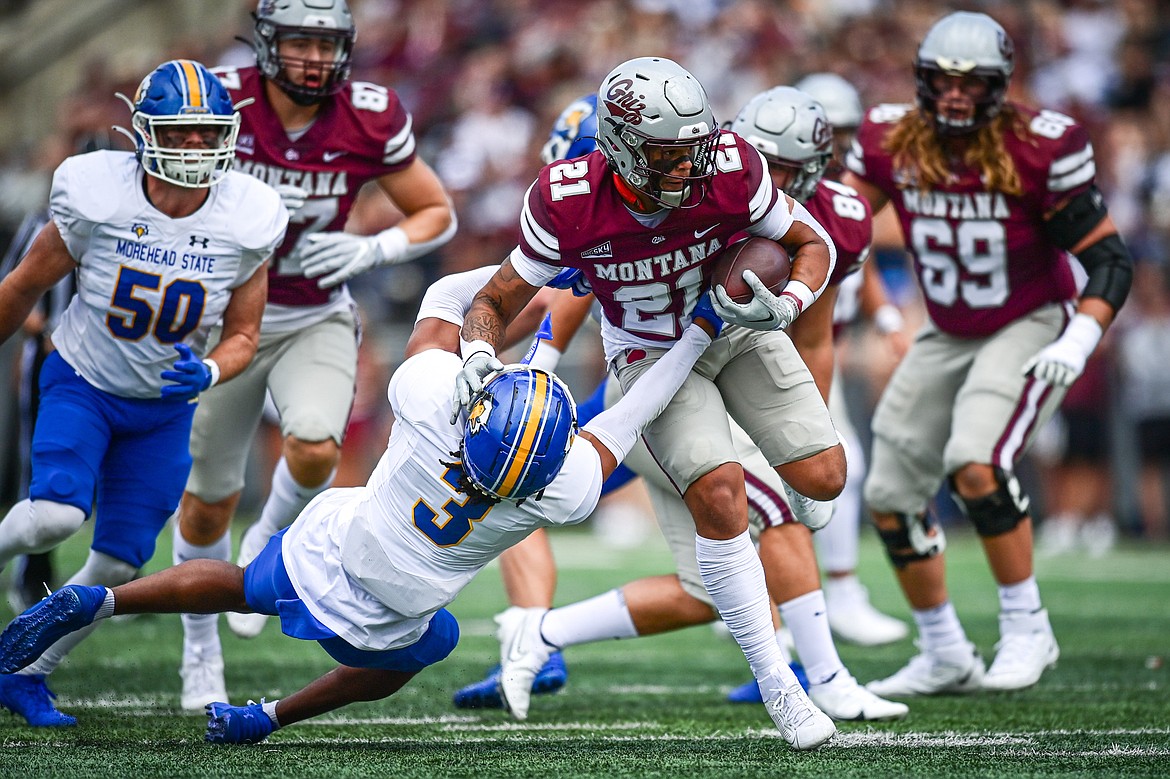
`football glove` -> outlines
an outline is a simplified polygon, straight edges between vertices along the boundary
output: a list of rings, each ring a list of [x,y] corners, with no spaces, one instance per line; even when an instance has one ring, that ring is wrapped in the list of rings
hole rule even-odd
[[[583,297],[592,293],[592,286],[580,269],[571,268],[563,270],[544,286],[560,289],[571,289],[575,297]]]
[[[493,355],[485,351],[477,351],[469,356],[464,362],[463,367],[457,375],[455,390],[452,402],[452,412],[450,420],[453,425],[457,421],[460,411],[470,405],[471,399],[483,386],[490,375],[503,369],[503,364]]]
[[[176,384],[164,385],[161,390],[161,398],[193,398],[211,386],[213,375],[209,365],[196,357],[186,344],[180,343],[173,348],[180,354],[171,369],[162,371],[160,375],[163,380],[174,382]]]
[[[1093,317],[1078,312],[1072,319],[1059,338],[1046,346],[1024,364],[1021,371],[1055,387],[1068,387],[1082,374],[1087,360],[1104,333],[1100,325]]]
[[[720,333],[724,323],[713,307],[709,292],[703,294],[696,303],[692,311],[692,319],[695,320],[701,319],[709,323],[714,332],[713,338],[717,337]]]
[[[323,289],[336,286],[376,266],[396,264],[405,260],[409,239],[401,229],[392,228],[372,236],[361,236],[343,232],[324,232],[308,235],[298,249],[302,271],[307,278],[318,278],[318,287]]]
[[[775,295],[761,282],[755,273],[746,269],[743,273],[743,280],[752,288],[754,295],[751,301],[741,304],[733,302],[722,285],[715,285],[714,290],[714,309],[725,321],[747,328],[766,331],[784,330],[801,314],[801,302],[796,296],[788,292]]]
[[[308,196],[309,192],[304,188],[289,184],[278,184],[273,187],[280,195],[282,203],[292,216],[303,207]]]

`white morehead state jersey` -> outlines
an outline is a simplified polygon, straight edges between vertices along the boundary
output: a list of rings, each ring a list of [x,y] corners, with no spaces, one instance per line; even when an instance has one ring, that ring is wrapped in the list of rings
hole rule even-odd
[[[395,421],[386,451],[364,489],[328,490],[311,503],[286,533],[282,546],[288,575],[311,614],[348,642],[361,648],[380,650],[410,645],[422,635],[433,613],[450,603],[485,565],[538,528],[578,523],[591,513],[599,500],[602,478],[600,458],[590,442],[577,437],[562,468],[539,500],[491,503],[458,490],[458,469],[442,465],[457,460],[464,425],[449,423],[451,392],[462,363],[458,356],[442,350],[428,350],[405,361],[393,374],[388,393]]]
[[[73,259],[79,264],[78,292],[53,334],[54,343],[68,363],[91,385],[121,397],[158,398],[164,382],[159,374],[176,361],[175,343],[187,343],[198,356],[203,354],[210,328],[219,322],[234,289],[250,278],[283,238],[289,217],[275,190],[252,177],[230,171],[211,191],[204,205],[192,215],[176,220],[155,209],[144,193],[142,168],[131,152],[99,151],[66,159],[54,173],[50,203],[53,218]]]

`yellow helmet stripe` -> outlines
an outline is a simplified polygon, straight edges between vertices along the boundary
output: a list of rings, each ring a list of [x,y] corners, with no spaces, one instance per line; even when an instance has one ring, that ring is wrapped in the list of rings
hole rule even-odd
[[[526,418],[524,428],[521,433],[519,442],[514,450],[500,487],[497,491],[499,495],[510,495],[527,469],[527,465],[533,453],[533,443],[544,424],[544,411],[550,391],[548,375],[541,371],[533,371],[535,382],[531,408]]]
[[[182,71],[185,88],[185,105],[195,108],[205,107],[206,90],[202,80],[202,75],[192,60],[177,60],[178,64]]]

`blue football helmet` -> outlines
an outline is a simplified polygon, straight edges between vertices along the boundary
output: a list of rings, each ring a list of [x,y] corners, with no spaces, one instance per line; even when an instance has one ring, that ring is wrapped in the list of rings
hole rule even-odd
[[[554,374],[526,365],[511,365],[494,375],[472,399],[461,446],[461,459],[464,471],[474,486],[486,494],[499,499],[517,501],[533,496],[549,485],[559,472],[577,433],[576,406],[569,390]]]
[[[135,142],[139,161],[148,174],[182,187],[197,188],[215,185],[230,168],[234,160],[240,119],[228,92],[216,76],[199,63],[191,60],[172,60],[159,66],[140,83],[132,102],[122,94],[117,95],[131,107],[133,135],[118,127]],[[204,148],[172,147],[163,142],[169,128],[196,129],[206,134]]]
[[[597,93],[590,93],[575,100],[564,109],[557,119],[547,141],[541,151],[541,160],[545,165],[558,160],[576,158],[590,153],[597,149]]]

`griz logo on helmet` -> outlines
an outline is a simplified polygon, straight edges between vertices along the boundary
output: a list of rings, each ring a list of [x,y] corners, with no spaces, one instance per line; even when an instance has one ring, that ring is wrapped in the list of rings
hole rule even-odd
[[[622,115],[622,119],[626,122],[633,125],[642,124],[642,111],[648,106],[645,102],[645,95],[635,95],[631,90],[633,86],[632,80],[624,79],[613,84],[606,95],[606,104],[613,113]]]

